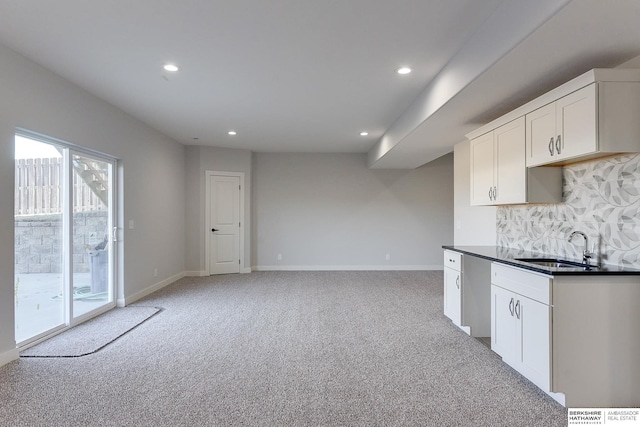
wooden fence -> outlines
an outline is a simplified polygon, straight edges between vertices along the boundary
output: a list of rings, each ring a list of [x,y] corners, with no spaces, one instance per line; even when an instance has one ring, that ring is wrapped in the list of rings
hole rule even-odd
[[[15,194],[14,215],[21,216],[51,214],[62,213],[63,187],[62,175],[63,171],[62,158],[15,159]],[[73,173],[73,212],[81,212],[105,210],[105,206],[78,174]]]

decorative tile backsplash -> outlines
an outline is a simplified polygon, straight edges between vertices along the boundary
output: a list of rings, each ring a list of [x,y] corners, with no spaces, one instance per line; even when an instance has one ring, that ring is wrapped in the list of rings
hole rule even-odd
[[[571,231],[582,231],[589,237],[589,249],[595,252],[594,258],[606,263],[640,267],[640,153],[606,158],[563,167],[563,202],[558,204],[501,206],[497,208],[497,245],[581,259],[584,246],[583,237],[576,236],[571,243],[567,241]]]

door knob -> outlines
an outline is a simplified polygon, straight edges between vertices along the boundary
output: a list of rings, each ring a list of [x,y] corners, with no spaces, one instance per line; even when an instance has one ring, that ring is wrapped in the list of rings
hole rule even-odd
[[[212,228],[212,230],[210,231],[215,232],[220,230],[213,228]]]

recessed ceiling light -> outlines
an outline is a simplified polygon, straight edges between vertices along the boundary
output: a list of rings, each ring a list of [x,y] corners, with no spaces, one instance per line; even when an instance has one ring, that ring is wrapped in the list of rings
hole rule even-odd
[[[360,132],[360,136],[368,136],[369,134],[368,132],[364,131],[362,132]]]
[[[164,70],[171,72],[177,72],[179,69],[179,67],[174,64],[165,64],[163,68],[164,68]]]
[[[228,132],[228,135],[233,136],[237,135],[237,132],[232,130]]]
[[[396,69],[396,72],[401,75],[405,75],[411,73],[411,68],[407,67],[403,67]]]

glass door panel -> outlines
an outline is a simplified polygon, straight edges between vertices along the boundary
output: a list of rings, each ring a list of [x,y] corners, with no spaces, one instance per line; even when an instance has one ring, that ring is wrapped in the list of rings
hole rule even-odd
[[[65,325],[66,315],[64,276],[64,229],[63,212],[64,200],[63,149],[54,145],[22,137],[17,135],[15,139],[15,192],[14,215],[15,238],[14,242],[15,258],[14,292],[15,298],[15,332],[16,342],[20,343],[36,338]]]
[[[113,164],[109,161],[78,153],[71,153],[71,165],[73,170],[71,186],[72,208],[72,289],[72,311],[74,319],[113,302],[113,243],[111,237],[113,226],[112,180]]]

